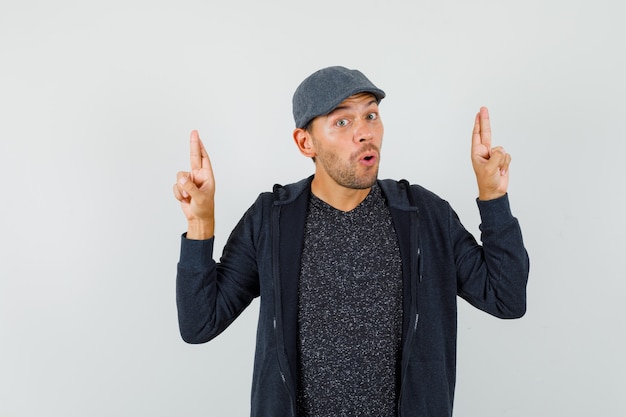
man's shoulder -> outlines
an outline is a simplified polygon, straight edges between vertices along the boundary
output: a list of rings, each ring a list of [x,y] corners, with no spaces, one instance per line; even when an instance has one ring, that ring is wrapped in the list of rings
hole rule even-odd
[[[280,184],[274,184],[272,191],[267,191],[260,194],[259,200],[278,205],[287,204],[294,202],[299,197],[306,193],[310,193],[310,185],[313,177],[311,176],[292,183],[288,183],[284,185]]]
[[[406,180],[385,179],[377,181],[390,204],[403,206],[405,205],[422,207],[439,204],[446,204],[446,202],[435,193],[418,184],[413,184]]]

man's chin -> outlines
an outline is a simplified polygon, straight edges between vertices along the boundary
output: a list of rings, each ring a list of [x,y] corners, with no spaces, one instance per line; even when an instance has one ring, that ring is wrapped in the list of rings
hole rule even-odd
[[[357,179],[353,182],[349,188],[358,189],[367,189],[372,187],[377,181],[377,173],[376,175],[369,177],[364,177]]]

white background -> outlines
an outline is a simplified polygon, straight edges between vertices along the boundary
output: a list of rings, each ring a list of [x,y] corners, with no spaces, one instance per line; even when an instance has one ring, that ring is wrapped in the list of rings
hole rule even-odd
[[[300,155],[292,141],[291,94],[302,79],[328,64],[360,69],[389,95],[380,106],[386,129],[380,177],[407,178],[432,190],[451,203],[468,229],[478,236],[475,181],[468,156],[474,115],[482,104],[490,107],[495,144],[503,145],[512,155],[510,197],[514,213],[520,220],[531,261],[528,313],[522,320],[500,321],[459,302],[458,379],[454,416],[626,416],[624,295],[626,291],[624,173],[626,102],[626,28],[621,0],[429,1],[150,1],[0,1],[0,416],[245,416],[248,412],[258,300],[220,338],[201,346],[186,345],[178,335],[175,301],[175,269],[185,220],[171,192],[177,171],[188,169],[188,134],[198,128],[212,157],[217,183],[217,254],[230,231],[258,193],[311,174],[314,164]]]

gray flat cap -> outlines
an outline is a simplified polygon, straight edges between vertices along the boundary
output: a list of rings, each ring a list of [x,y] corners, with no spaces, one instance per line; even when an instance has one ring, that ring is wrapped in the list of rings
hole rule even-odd
[[[358,70],[352,70],[339,66],[333,66],[319,70],[308,77],[297,87],[292,100],[293,112],[296,128],[304,128],[316,117],[328,114],[347,98],[358,93],[368,92],[374,95],[379,102],[385,97],[385,92],[377,87]]]

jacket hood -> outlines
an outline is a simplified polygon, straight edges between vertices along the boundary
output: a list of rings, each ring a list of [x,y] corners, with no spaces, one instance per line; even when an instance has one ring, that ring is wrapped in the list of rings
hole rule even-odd
[[[408,195],[409,183],[405,180],[399,181],[404,187],[398,185],[399,182],[391,179],[377,180],[377,182],[381,189],[390,206],[399,209],[409,211],[418,210],[414,202],[409,201]],[[276,183],[273,188],[274,200],[274,205],[280,205],[292,203],[299,196],[304,192],[310,192],[310,187],[314,176],[312,175],[307,178],[301,180],[295,183],[289,184],[284,186]]]
[[[301,180],[295,183],[289,184],[284,186],[279,184],[275,184],[273,188],[274,200],[274,205],[280,205],[292,203],[294,200],[304,192],[310,192],[310,185],[313,179],[313,174],[309,177]]]

